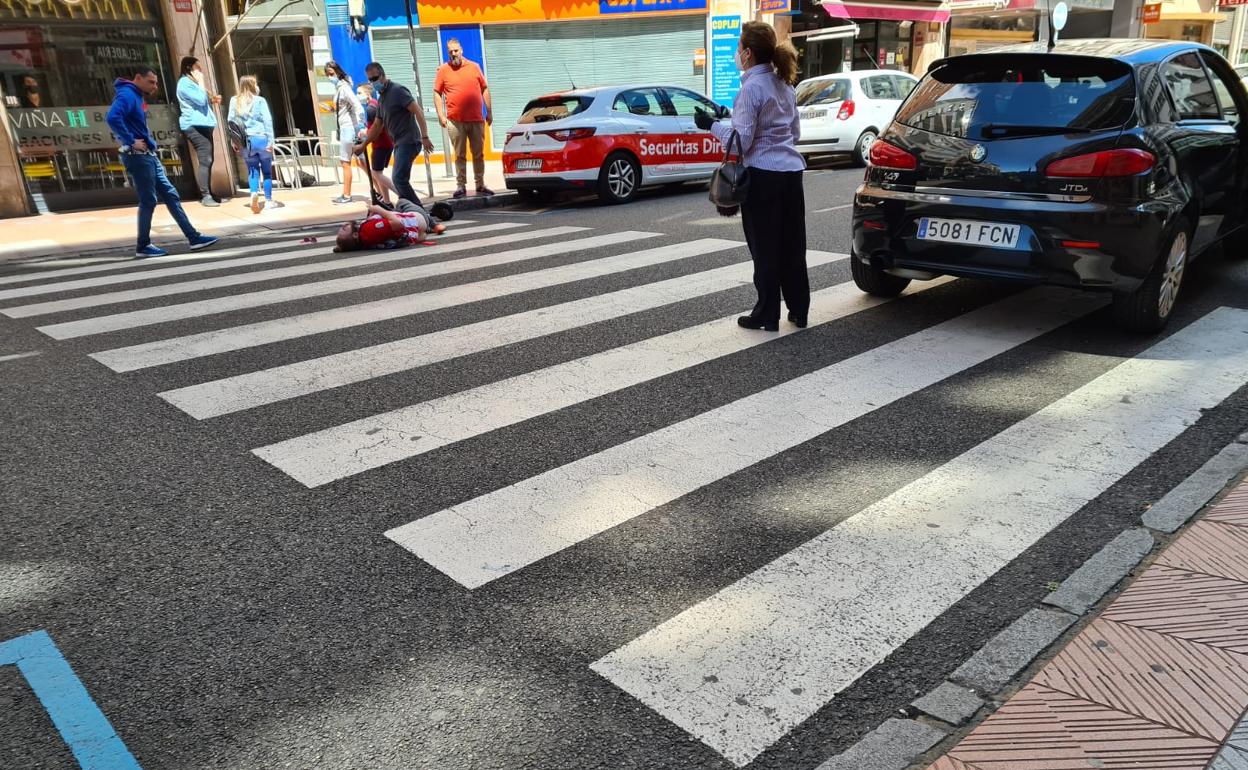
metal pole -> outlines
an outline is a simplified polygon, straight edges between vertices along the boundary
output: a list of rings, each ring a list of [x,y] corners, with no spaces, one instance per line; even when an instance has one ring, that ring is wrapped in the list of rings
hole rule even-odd
[[[415,27],[413,17],[412,0],[404,0],[409,36],[410,49],[413,61],[413,72],[415,79],[415,97],[418,108],[424,117],[423,97],[417,55]],[[430,199],[434,197],[433,177],[428,153],[423,151],[423,146],[421,153],[424,160]]]

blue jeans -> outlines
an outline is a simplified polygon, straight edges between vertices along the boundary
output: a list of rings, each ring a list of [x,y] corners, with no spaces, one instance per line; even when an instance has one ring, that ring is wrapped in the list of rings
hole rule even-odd
[[[254,194],[258,192],[260,179],[263,176],[264,193],[266,200],[272,200],[272,155],[270,150],[266,149],[256,150],[252,149],[247,152],[245,160],[248,172],[249,191]]]
[[[392,180],[400,198],[408,200],[419,205],[421,201],[410,182],[412,166],[415,159],[421,152],[422,148],[420,144],[397,144],[393,151],[393,165]]]
[[[196,239],[200,234],[190,222],[181,205],[180,196],[168,179],[160,159],[155,154],[123,153],[121,159],[139,199],[137,248],[142,249],[151,244],[150,235],[152,216],[158,201],[162,201],[188,240]]]

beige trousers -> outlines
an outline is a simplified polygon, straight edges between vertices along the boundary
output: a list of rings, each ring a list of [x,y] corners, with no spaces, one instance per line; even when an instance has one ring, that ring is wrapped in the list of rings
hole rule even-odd
[[[484,177],[485,173],[484,143],[485,131],[485,121],[464,122],[448,120],[448,130],[454,154],[457,174],[457,187],[462,188],[466,187],[467,169],[467,147],[471,145],[475,183],[478,189],[485,187]]]

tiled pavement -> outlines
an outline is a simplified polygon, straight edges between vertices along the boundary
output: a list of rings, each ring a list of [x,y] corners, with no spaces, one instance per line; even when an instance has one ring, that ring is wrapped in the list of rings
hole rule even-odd
[[[927,770],[1070,770],[1131,768],[1141,770],[1248,770],[1248,561],[1248,484],[1246,480],[1170,544],[1150,566],[1021,690]]]

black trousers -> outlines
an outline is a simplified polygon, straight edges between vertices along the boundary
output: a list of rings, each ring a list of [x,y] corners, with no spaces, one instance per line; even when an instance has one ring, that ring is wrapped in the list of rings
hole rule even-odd
[[[211,172],[214,159],[213,142],[213,135],[214,129],[210,127],[194,127],[183,133],[196,154],[197,160],[197,183],[201,197],[211,197]]]
[[[754,283],[758,293],[758,301],[751,313],[754,318],[767,323],[779,322],[781,298],[792,313],[805,318],[809,310],[810,294],[806,263],[806,244],[803,175],[801,171],[783,172],[749,168],[750,184],[746,200],[741,207],[744,231],[754,265]]]

